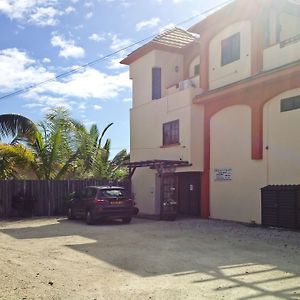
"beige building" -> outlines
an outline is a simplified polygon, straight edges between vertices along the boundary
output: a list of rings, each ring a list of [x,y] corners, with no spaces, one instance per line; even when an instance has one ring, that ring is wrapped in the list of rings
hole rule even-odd
[[[130,66],[130,77],[133,82],[133,105],[130,116],[131,128],[131,160],[135,171],[132,178],[133,191],[141,213],[160,216],[164,208],[163,203],[172,199],[178,202],[178,214],[210,218],[261,223],[261,188],[268,185],[300,184],[300,129],[298,125],[300,120],[300,6],[297,1],[279,0],[236,0],[193,26],[187,31],[175,28],[163,33],[125,58],[122,62]]]

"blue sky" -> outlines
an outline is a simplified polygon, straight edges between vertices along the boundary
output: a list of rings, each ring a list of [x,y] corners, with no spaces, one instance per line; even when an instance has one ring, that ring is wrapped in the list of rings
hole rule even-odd
[[[57,75],[104,56],[160,31],[188,18],[224,3],[224,0],[105,0],[91,0],[87,1],[77,0],[0,0],[0,97],[38,82],[52,78]],[[101,130],[110,122],[114,123],[107,134],[112,140],[112,149],[114,153],[124,148],[129,149],[129,111],[131,107],[131,84],[128,73],[128,67],[120,65],[119,61],[136,48],[131,48],[117,55],[63,79],[46,84],[34,89],[27,93],[1,100],[0,105],[0,114],[7,113],[17,113],[25,115],[35,121],[40,121],[50,108],[61,106],[69,109],[73,117],[83,122],[88,127],[95,122]],[[197,21],[197,19],[180,27],[186,29]]]

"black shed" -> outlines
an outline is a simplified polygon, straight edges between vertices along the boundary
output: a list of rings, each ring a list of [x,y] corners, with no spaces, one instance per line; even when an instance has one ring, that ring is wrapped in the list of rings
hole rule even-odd
[[[270,226],[286,228],[293,229],[300,229],[300,185],[270,185],[261,189],[261,196],[262,218],[262,224],[265,226]]]

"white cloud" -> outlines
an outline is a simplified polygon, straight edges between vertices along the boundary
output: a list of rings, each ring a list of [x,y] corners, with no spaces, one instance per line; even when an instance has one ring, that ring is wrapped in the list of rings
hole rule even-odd
[[[84,6],[88,8],[92,7],[94,5],[93,2],[85,2]]]
[[[68,14],[75,12],[76,10],[74,7],[70,6],[69,6],[65,9],[65,13]]]
[[[44,64],[45,62],[47,64],[51,62],[52,61],[48,58],[46,57],[42,60]]]
[[[157,26],[160,22],[160,18],[156,17],[155,17],[151,18],[152,19],[142,21],[136,24],[136,31],[140,31],[146,29],[152,28]]]
[[[105,40],[104,35],[101,35],[94,33],[93,34],[89,36],[89,40],[96,41],[94,42],[99,42]]]
[[[80,106],[79,104],[78,109],[82,112],[86,110],[86,104],[83,102],[84,103],[80,103]]]
[[[73,58],[80,58],[85,56],[85,50],[81,47],[75,45],[75,41],[73,40],[67,40],[63,37],[59,35],[54,35],[51,40],[51,42],[52,46],[61,48],[60,53],[59,51],[59,56],[66,58],[72,57]]]
[[[1,92],[8,92],[16,88],[24,88],[24,87],[34,83],[43,81],[54,77],[54,74],[49,72],[44,68],[38,65],[34,60],[30,59],[26,53],[15,48],[10,48],[8,49],[0,50],[0,88]]]
[[[0,12],[6,15],[12,20],[16,20],[29,23],[40,26],[55,26],[58,22],[58,17],[65,13],[58,8],[58,1],[56,0],[0,0]]]
[[[94,110],[101,110],[102,108],[103,107],[99,105],[95,105],[93,106]]]
[[[93,14],[93,12],[90,12],[86,14],[85,18],[88,19],[92,18]]]
[[[115,75],[109,75],[92,68],[87,68],[79,73],[75,73],[70,76],[65,78],[60,81],[53,81],[32,89],[28,92],[22,95],[28,102],[25,106],[30,108],[37,107],[44,109],[51,107],[63,106],[71,109],[72,107],[78,109],[78,102],[76,103],[76,99],[80,100],[81,104],[90,99],[105,100],[109,100],[118,96],[123,92],[131,89],[131,85],[128,72],[121,72]],[[55,79],[55,74],[46,70],[45,68],[39,66],[38,62],[28,56],[26,53],[15,48],[0,50],[0,89],[2,93],[9,93],[49,79]]]
[[[126,98],[122,100],[124,101],[122,102],[132,102],[132,98]]]
[[[66,78],[60,82],[52,82],[44,86],[38,88],[33,91],[39,93],[48,93],[50,92],[63,97],[75,97],[83,99],[87,99],[90,98],[106,100],[113,98],[119,95],[120,92],[131,87],[131,83],[129,79],[129,75],[127,71],[116,75],[108,75],[97,70],[92,68],[88,68],[82,72],[74,74]]]
[[[129,39],[121,39],[117,36],[119,35],[109,33],[108,36],[111,38],[112,42],[110,46],[110,49],[114,51],[117,51],[130,45],[133,42]]]

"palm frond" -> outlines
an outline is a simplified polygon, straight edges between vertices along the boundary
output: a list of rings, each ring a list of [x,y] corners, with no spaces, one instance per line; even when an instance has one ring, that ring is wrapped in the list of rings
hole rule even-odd
[[[37,129],[34,123],[29,119],[21,115],[15,114],[4,114],[0,115],[0,141],[2,139],[1,138],[12,137],[13,139],[12,143],[16,144],[17,143],[22,140],[27,140],[25,139],[31,140],[33,137]]]

